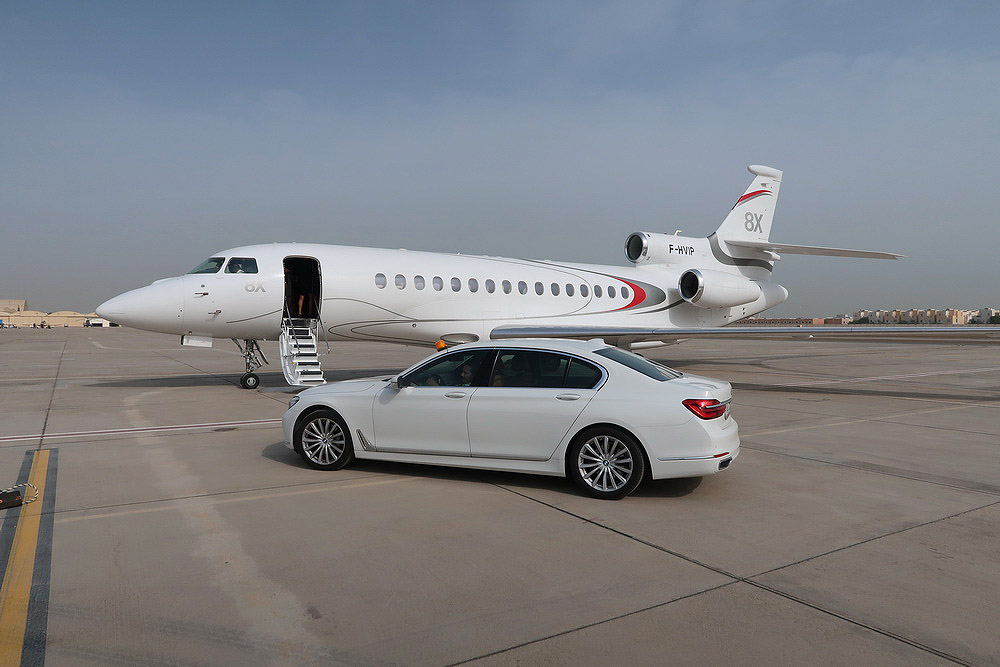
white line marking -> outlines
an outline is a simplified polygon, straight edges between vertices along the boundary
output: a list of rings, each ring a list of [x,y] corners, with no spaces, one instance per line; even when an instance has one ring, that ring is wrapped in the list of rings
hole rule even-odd
[[[7,442],[36,439],[44,437],[44,439],[97,436],[155,432],[210,428],[231,426],[268,425],[280,424],[281,419],[264,419],[260,420],[250,420],[208,423],[174,425],[143,427],[110,429],[102,430],[71,432],[44,434],[39,434],[8,436],[0,436],[0,442]]]
[[[267,499],[360,488],[364,487],[413,481],[418,478],[391,478],[342,483],[332,480],[328,483],[303,489],[249,494],[243,491],[233,492],[243,494],[237,497],[207,498],[203,496],[165,499],[157,501],[155,506],[139,508],[124,508],[118,511],[107,511],[99,513],[86,513],[94,510],[82,509],[65,510],[76,514],[70,516],[62,515],[55,518],[55,523],[60,523],[107,518],[113,518],[179,509],[177,503],[196,501],[212,505],[254,501],[265,498]]]

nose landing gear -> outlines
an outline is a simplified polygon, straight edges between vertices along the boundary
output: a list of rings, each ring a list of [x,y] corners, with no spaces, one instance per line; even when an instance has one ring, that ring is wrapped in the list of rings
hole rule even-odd
[[[244,339],[242,345],[239,340],[234,338],[233,341],[239,349],[244,359],[246,367],[246,372],[240,377],[240,386],[246,389],[256,389],[260,383],[260,379],[254,372],[268,362],[257,341],[250,339]]]

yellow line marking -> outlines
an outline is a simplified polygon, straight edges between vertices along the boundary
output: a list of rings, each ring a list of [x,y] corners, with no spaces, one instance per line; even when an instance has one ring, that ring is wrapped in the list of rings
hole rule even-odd
[[[47,449],[35,452],[29,479],[39,491],[37,500],[21,507],[20,513],[3,582],[0,592],[0,667],[20,665],[22,649],[24,643],[30,595],[41,517],[41,510],[50,453]]]

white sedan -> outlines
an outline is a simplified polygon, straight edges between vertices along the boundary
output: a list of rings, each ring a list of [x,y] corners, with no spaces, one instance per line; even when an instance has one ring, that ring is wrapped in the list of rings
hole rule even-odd
[[[619,499],[633,491],[646,476],[656,479],[709,475],[726,469],[739,454],[738,425],[730,415],[731,387],[727,382],[682,373],[599,341],[543,340],[534,339],[466,344],[439,352],[392,378],[350,380],[307,389],[292,399],[282,421],[286,441],[312,468],[338,470],[356,458],[519,472],[569,477],[585,492],[603,499]]]

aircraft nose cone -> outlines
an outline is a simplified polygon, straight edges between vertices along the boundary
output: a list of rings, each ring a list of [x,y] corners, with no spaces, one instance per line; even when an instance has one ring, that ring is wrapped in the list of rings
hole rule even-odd
[[[162,333],[182,333],[182,321],[183,287],[181,278],[168,278],[154,283],[146,287],[135,289],[112,298],[98,306],[96,311],[99,316],[117,324]]]

